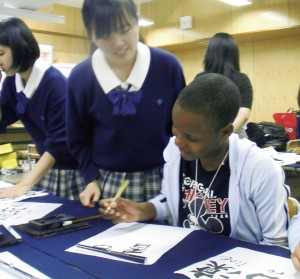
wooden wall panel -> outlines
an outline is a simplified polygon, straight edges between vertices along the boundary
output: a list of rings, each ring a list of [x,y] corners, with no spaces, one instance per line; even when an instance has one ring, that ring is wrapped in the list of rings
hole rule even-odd
[[[238,40],[240,51],[241,70],[248,75],[252,83],[254,91],[254,101],[250,121],[273,121],[272,116],[273,112],[285,111],[291,107],[297,108],[296,97],[300,82],[299,76],[300,70],[299,60],[300,54],[300,0],[275,0],[253,1],[253,5],[241,8],[232,7],[215,0],[156,0],[141,5],[141,15],[154,20],[156,25],[146,28],[141,28],[141,32],[149,45],[162,47],[174,53],[178,58],[183,67],[187,83],[193,80],[196,74],[202,71],[203,67],[202,63],[208,40],[214,34],[218,32],[229,32]],[[65,25],[46,23],[38,21],[26,21],[34,32],[39,43],[52,44],[54,51],[54,62],[77,63],[86,58],[89,52],[89,45],[82,22],[80,9],[72,8],[59,5],[54,5],[43,12],[53,12],[67,16]],[[179,29],[179,17],[193,15],[193,29],[183,30]]]
[[[141,17],[149,18],[155,20],[155,24],[149,27],[141,29],[141,31],[146,40],[148,44],[155,45],[174,44],[183,41],[183,31],[179,29],[179,18],[182,14],[182,0],[155,0],[155,1],[144,3],[146,4],[141,5]]]
[[[49,44],[53,46],[53,63],[70,63],[75,64],[81,61],[89,55],[89,43],[87,39],[84,27],[82,22],[81,9],[60,5],[54,5],[40,10],[41,12],[52,13],[65,16],[65,24],[58,24],[34,20],[24,20],[32,30],[39,44]]]
[[[184,41],[190,41],[210,37],[214,34],[220,30],[225,30],[230,33],[232,32],[232,22],[231,18],[232,16],[230,6],[220,2],[216,0],[212,6],[211,0],[184,0],[183,3],[183,11],[182,16],[192,15],[193,19],[193,28],[191,29],[184,30]],[[176,20],[179,21],[179,19]]]
[[[174,28],[179,25],[179,16],[193,15],[193,28],[183,31],[182,41],[176,42],[180,37],[175,40],[155,40],[169,32],[168,25],[159,25],[147,30],[145,34],[142,28],[141,31],[149,45],[165,48],[176,55],[183,67],[187,83],[189,83],[202,68],[202,62],[206,48],[205,44],[216,32],[227,32],[233,35],[237,40],[239,45],[241,70],[248,75],[253,85],[254,99],[250,121],[258,122],[263,121],[273,121],[272,115],[276,112],[283,112],[292,107],[297,108],[296,98],[300,82],[299,74],[300,70],[300,0],[275,0],[253,1],[252,6],[240,7],[234,7],[221,3],[217,0],[176,0],[177,7],[181,4],[182,12],[176,19],[175,14],[169,19],[164,4],[170,1],[157,0],[153,1],[160,4],[156,12],[143,15],[152,19],[156,22],[156,17],[161,18],[164,14],[169,25]],[[176,9],[177,14],[181,9]]]
[[[300,71],[299,59],[300,55],[300,37],[294,37],[296,38],[281,39],[256,42],[255,47],[254,63],[255,67],[254,77],[255,91],[255,111],[257,120],[273,120],[272,114],[276,112],[284,112],[291,107],[297,109],[298,106],[296,100],[298,90],[300,83],[299,75]]]
[[[185,77],[186,79],[186,83],[188,84],[193,80],[197,73],[202,72],[203,70],[203,65],[202,63],[204,55],[205,49],[204,47],[200,47],[197,49],[195,49],[187,51],[182,51],[176,52],[174,53],[179,60],[183,68]]]
[[[287,0],[265,0],[263,1],[253,1],[252,5],[247,6],[247,8],[237,7],[232,9],[233,15],[233,33],[239,33],[256,31],[261,30],[275,29],[284,27],[288,27],[290,23],[289,18],[289,12]]]
[[[292,107],[297,109],[297,104],[296,100],[298,89],[300,85],[300,80],[299,76],[300,70],[300,65],[299,61],[300,53],[300,36],[288,38],[240,43],[239,42],[241,71],[245,73],[249,76],[253,87],[254,97],[253,105],[251,115],[249,121],[257,122],[264,121],[273,121],[272,115],[276,112],[284,112]],[[192,50],[180,51],[172,51],[178,58],[183,67],[187,83],[193,80],[196,74],[203,70],[202,63],[206,48],[207,47],[199,45],[199,47]]]
[[[252,5],[240,7],[234,7],[216,0],[156,0],[142,5],[141,12],[142,16],[149,18],[155,21],[154,27],[140,29],[148,44],[155,46],[162,46],[187,42],[209,38],[214,34],[221,31],[233,34],[238,34],[252,32],[258,32],[266,30],[276,30],[300,25],[300,0],[275,0],[253,1]],[[186,16],[190,14],[193,18],[193,29],[181,30],[179,27],[179,21],[181,16]]]

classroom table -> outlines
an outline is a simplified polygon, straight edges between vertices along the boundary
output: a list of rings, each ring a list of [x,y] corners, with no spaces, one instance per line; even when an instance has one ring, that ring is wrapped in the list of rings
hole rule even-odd
[[[214,256],[236,247],[242,247],[285,257],[289,257],[290,253],[288,249],[275,246],[270,246],[250,243],[215,234],[202,231],[194,231],[178,244],[161,257],[154,265],[145,265],[128,263],[74,253],[64,251],[79,242],[97,234],[107,229],[113,225],[111,222],[101,219],[89,220],[91,227],[82,230],[40,239],[35,238],[19,230],[16,231],[23,237],[22,242],[17,244],[0,248],[0,252],[9,251],[19,258],[42,272],[52,278],[84,278],[97,278],[120,279],[129,278],[133,279],[138,278],[161,278],[165,279],[172,278],[186,278],[185,276],[173,273],[176,271],[191,264]],[[63,213],[71,214],[77,218],[98,214],[97,208],[88,208],[82,207],[79,201],[71,201],[48,195],[48,196],[32,199],[27,201],[34,202],[61,203],[63,205],[48,215]]]

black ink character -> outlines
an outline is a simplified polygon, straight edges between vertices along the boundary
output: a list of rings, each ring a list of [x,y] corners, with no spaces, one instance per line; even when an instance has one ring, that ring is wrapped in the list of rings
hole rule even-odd
[[[209,278],[213,278],[215,274],[221,271],[227,271],[230,269],[235,269],[232,267],[226,266],[226,264],[224,264],[218,265],[218,263],[214,261],[209,261],[212,263],[208,263],[207,266],[200,268],[196,268],[196,270],[192,270],[191,272],[193,272],[195,277],[198,278],[202,277],[200,276],[205,276]]]
[[[246,279],[261,278],[277,279],[278,279],[278,277],[268,276],[264,274],[260,273],[256,273],[258,274],[252,274],[246,275]]]
[[[127,249],[122,252],[123,253],[128,253],[126,254],[131,253],[140,254],[146,251],[149,246],[150,248],[151,244],[144,244],[138,243],[134,245],[134,246]]]

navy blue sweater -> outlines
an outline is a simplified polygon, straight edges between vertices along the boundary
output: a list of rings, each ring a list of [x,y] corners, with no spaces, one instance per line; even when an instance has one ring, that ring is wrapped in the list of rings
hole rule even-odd
[[[74,157],[78,159],[81,173],[87,184],[98,177],[98,168],[114,171],[127,172],[133,172],[149,170],[162,166],[164,162],[162,155],[171,135],[171,113],[173,105],[178,95],[185,85],[182,69],[175,56],[165,51],[150,47],[151,59],[149,70],[141,89],[143,93],[141,101],[137,106],[137,115],[125,116],[113,115],[112,111],[113,107],[107,96],[99,84],[92,69],[91,58],[87,59],[73,69],[68,81],[67,116],[67,130],[69,147]]]
[[[34,94],[31,98],[24,114],[19,114],[16,112],[17,96],[15,81],[15,76],[5,78],[2,89],[0,101],[2,113],[2,119],[0,123],[0,132],[5,132],[7,126],[14,123],[18,120],[22,122],[32,138],[40,155],[47,151],[55,158],[56,162],[53,168],[64,169],[76,169],[78,164],[68,150],[66,140],[65,110],[66,90],[66,79],[55,67],[50,67],[45,73],[41,81]]]

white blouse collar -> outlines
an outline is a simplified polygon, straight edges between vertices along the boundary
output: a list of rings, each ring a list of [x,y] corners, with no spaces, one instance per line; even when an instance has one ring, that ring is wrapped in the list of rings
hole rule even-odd
[[[35,62],[32,68],[29,78],[25,87],[22,81],[21,77],[19,73],[16,74],[15,82],[16,86],[16,89],[18,93],[23,92],[27,98],[31,98],[35,92],[41,81],[43,77],[45,72],[49,69],[51,65],[50,66],[47,62],[40,58],[38,58]]]
[[[150,63],[150,50],[148,46],[139,42],[137,46],[137,58],[131,73],[125,83],[122,83],[113,71],[106,60],[103,53],[99,48],[95,51],[92,57],[92,64],[93,70],[100,85],[106,94],[118,86],[127,87],[128,83],[132,85],[129,91],[135,91],[139,90],[142,86],[147,75],[149,69]]]

